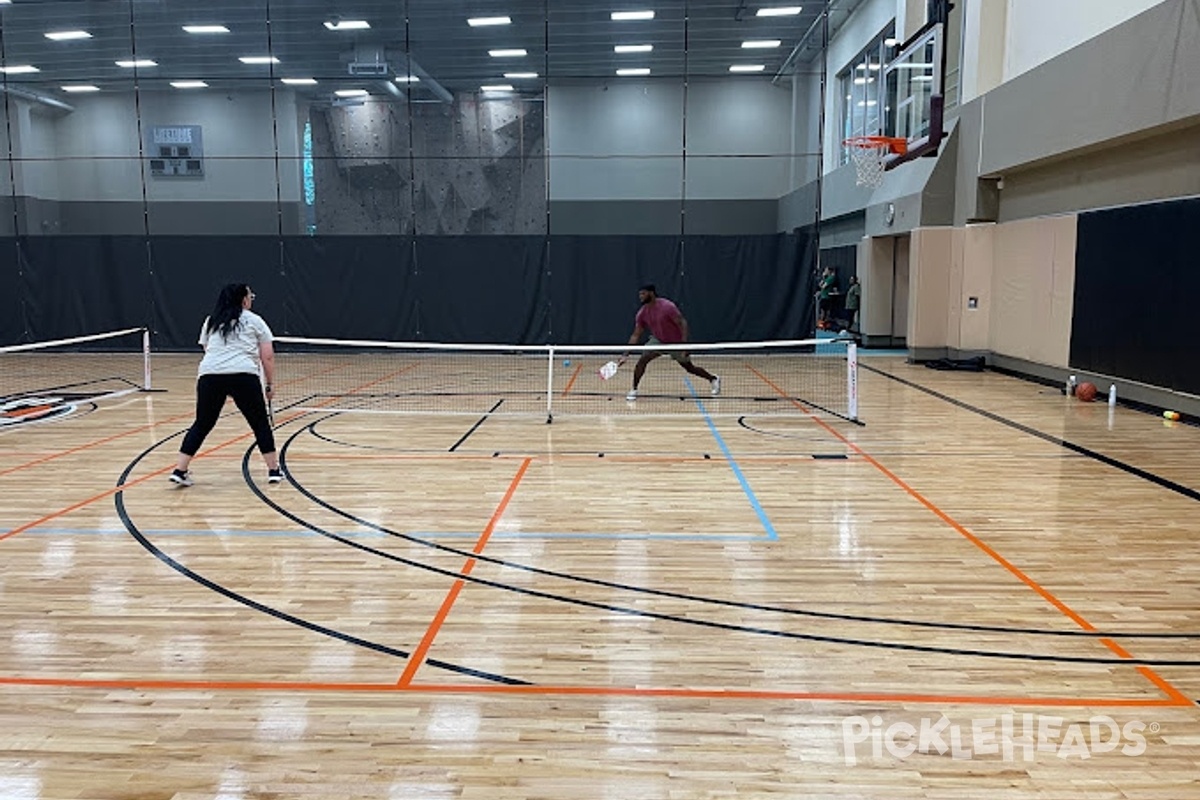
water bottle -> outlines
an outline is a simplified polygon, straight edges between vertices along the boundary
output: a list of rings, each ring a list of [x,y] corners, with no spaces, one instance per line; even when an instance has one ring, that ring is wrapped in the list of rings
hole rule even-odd
[[[1066,394],[1069,396],[1074,396],[1076,391],[1077,383],[1076,375],[1070,375],[1066,384]]]
[[[1117,390],[1115,384],[1111,384],[1109,389],[1108,398],[1108,405],[1111,407],[1115,407],[1117,400]]]

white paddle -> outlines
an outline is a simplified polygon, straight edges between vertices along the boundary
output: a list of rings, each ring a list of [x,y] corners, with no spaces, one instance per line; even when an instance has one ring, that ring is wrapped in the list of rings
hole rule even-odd
[[[623,357],[618,360],[610,361],[606,363],[599,369],[598,374],[602,380],[610,380],[618,371],[620,366],[625,362],[626,358]]]

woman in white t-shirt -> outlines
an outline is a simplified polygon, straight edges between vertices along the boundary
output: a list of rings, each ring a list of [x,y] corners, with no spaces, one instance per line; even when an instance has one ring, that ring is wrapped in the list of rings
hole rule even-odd
[[[265,320],[250,310],[255,296],[247,284],[229,284],[222,289],[212,313],[202,325],[199,341],[206,351],[200,364],[197,385],[196,418],[181,444],[177,466],[168,478],[179,486],[191,486],[193,482],[188,469],[191,461],[216,423],[227,398],[231,397],[255,434],[258,447],[269,469],[268,482],[279,483],[282,477],[265,399],[271,398],[274,367],[273,335]]]

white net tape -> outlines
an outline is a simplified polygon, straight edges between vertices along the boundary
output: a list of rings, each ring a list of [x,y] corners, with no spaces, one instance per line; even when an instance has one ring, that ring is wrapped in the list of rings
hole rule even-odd
[[[866,141],[855,141],[847,143],[857,172],[857,185],[877,188],[882,185],[885,172],[885,160],[890,151],[890,147],[887,143]]]

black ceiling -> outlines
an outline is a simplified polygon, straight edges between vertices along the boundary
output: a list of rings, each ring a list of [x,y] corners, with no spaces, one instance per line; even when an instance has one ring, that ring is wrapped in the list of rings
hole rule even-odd
[[[59,95],[63,84],[87,83],[106,88],[128,87],[136,77],[140,86],[165,88],[170,81],[203,80],[216,87],[265,85],[272,78],[317,78],[318,85],[305,90],[318,93],[381,83],[349,75],[349,63],[382,53],[392,75],[409,75],[409,58],[417,65],[414,71],[453,91],[476,90],[481,84],[504,83],[539,92],[544,79],[609,79],[622,67],[649,67],[652,76],[728,76],[731,64],[763,64],[765,78],[774,77],[803,39],[808,45],[795,61],[803,63],[820,50],[819,16],[824,0],[468,0],[115,0],[16,0],[0,7],[0,57],[5,67],[33,65],[38,73],[3,75],[6,82]],[[653,21],[611,21],[611,11],[654,9]],[[760,6],[802,5],[799,16],[757,17]],[[225,24],[230,33],[200,36],[182,31],[184,24]],[[468,16],[510,16],[513,24],[493,27],[469,27]],[[370,30],[329,31],[323,23],[336,20],[367,20]],[[46,32],[85,29],[93,38],[74,41],[51,41]],[[114,62],[135,57],[154,60],[158,66],[135,70],[118,67]],[[836,3],[830,26],[839,26],[858,1]],[[779,39],[781,46],[763,50],[743,49],[743,40]],[[651,44],[651,53],[616,54],[613,47],[622,44]],[[488,49],[525,48],[527,57],[492,58]],[[274,65],[245,65],[238,57],[269,55],[280,60]],[[504,80],[504,72],[537,72],[538,79]]]

